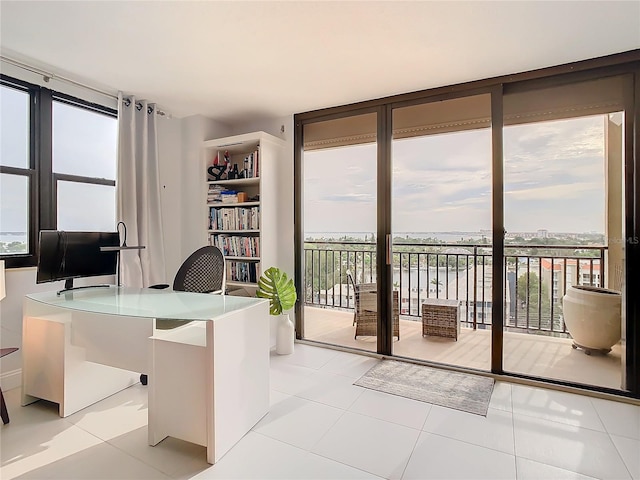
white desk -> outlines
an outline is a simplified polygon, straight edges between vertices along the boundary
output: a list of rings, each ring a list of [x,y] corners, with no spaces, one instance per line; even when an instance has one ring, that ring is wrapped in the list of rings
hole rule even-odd
[[[208,463],[215,463],[269,411],[269,323],[268,302],[262,299],[198,294],[163,290],[111,287],[72,291],[58,296],[53,292],[32,294],[25,297],[23,313],[23,406],[41,398],[58,403],[60,416],[65,417],[137,382],[140,373],[148,373],[149,417],[149,444],[153,445],[170,436],[206,446]],[[166,319],[190,321],[172,330],[156,330],[156,319]]]

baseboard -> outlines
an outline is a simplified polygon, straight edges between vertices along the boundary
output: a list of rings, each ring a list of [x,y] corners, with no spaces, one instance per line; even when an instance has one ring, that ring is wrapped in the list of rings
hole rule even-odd
[[[22,369],[18,369],[3,373],[0,376],[0,386],[4,392],[16,388],[20,387],[22,382]]]

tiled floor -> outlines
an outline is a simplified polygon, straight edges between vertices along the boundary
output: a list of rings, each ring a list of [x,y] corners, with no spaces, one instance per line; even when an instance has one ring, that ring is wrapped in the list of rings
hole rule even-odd
[[[41,402],[25,407],[19,407],[19,388],[5,392],[12,421],[1,429],[1,479],[149,479],[153,478],[240,479],[339,479],[362,478],[417,479],[586,479],[640,479],[640,407],[578,395],[499,382],[495,386],[487,418],[361,388],[351,384],[379,360],[371,358],[297,343],[293,356],[271,356],[271,410],[237,445],[212,467],[205,462],[205,448],[170,438],[152,448],[146,444],[147,387],[134,386],[63,420],[57,416],[55,405]]]

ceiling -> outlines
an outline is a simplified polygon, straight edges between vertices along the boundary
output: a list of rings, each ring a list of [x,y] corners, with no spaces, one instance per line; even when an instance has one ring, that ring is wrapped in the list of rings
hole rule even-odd
[[[640,1],[583,1],[574,2],[514,1],[506,2],[354,1],[288,2],[202,1],[80,1],[0,1],[0,6],[0,42],[1,54],[108,91],[121,91],[155,102],[175,117],[200,114],[228,123],[287,116],[296,113],[435,87],[530,70],[640,48]]]

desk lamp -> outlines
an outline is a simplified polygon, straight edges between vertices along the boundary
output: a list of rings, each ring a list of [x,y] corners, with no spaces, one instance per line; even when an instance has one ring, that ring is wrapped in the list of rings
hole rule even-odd
[[[117,247],[101,247],[100,250],[103,251],[117,251],[117,286],[121,286],[121,261],[120,252],[124,250],[140,250],[145,248],[145,246],[127,246],[126,241],[126,225],[123,221],[119,221],[115,229],[120,233],[120,224],[123,228],[122,245]]]

